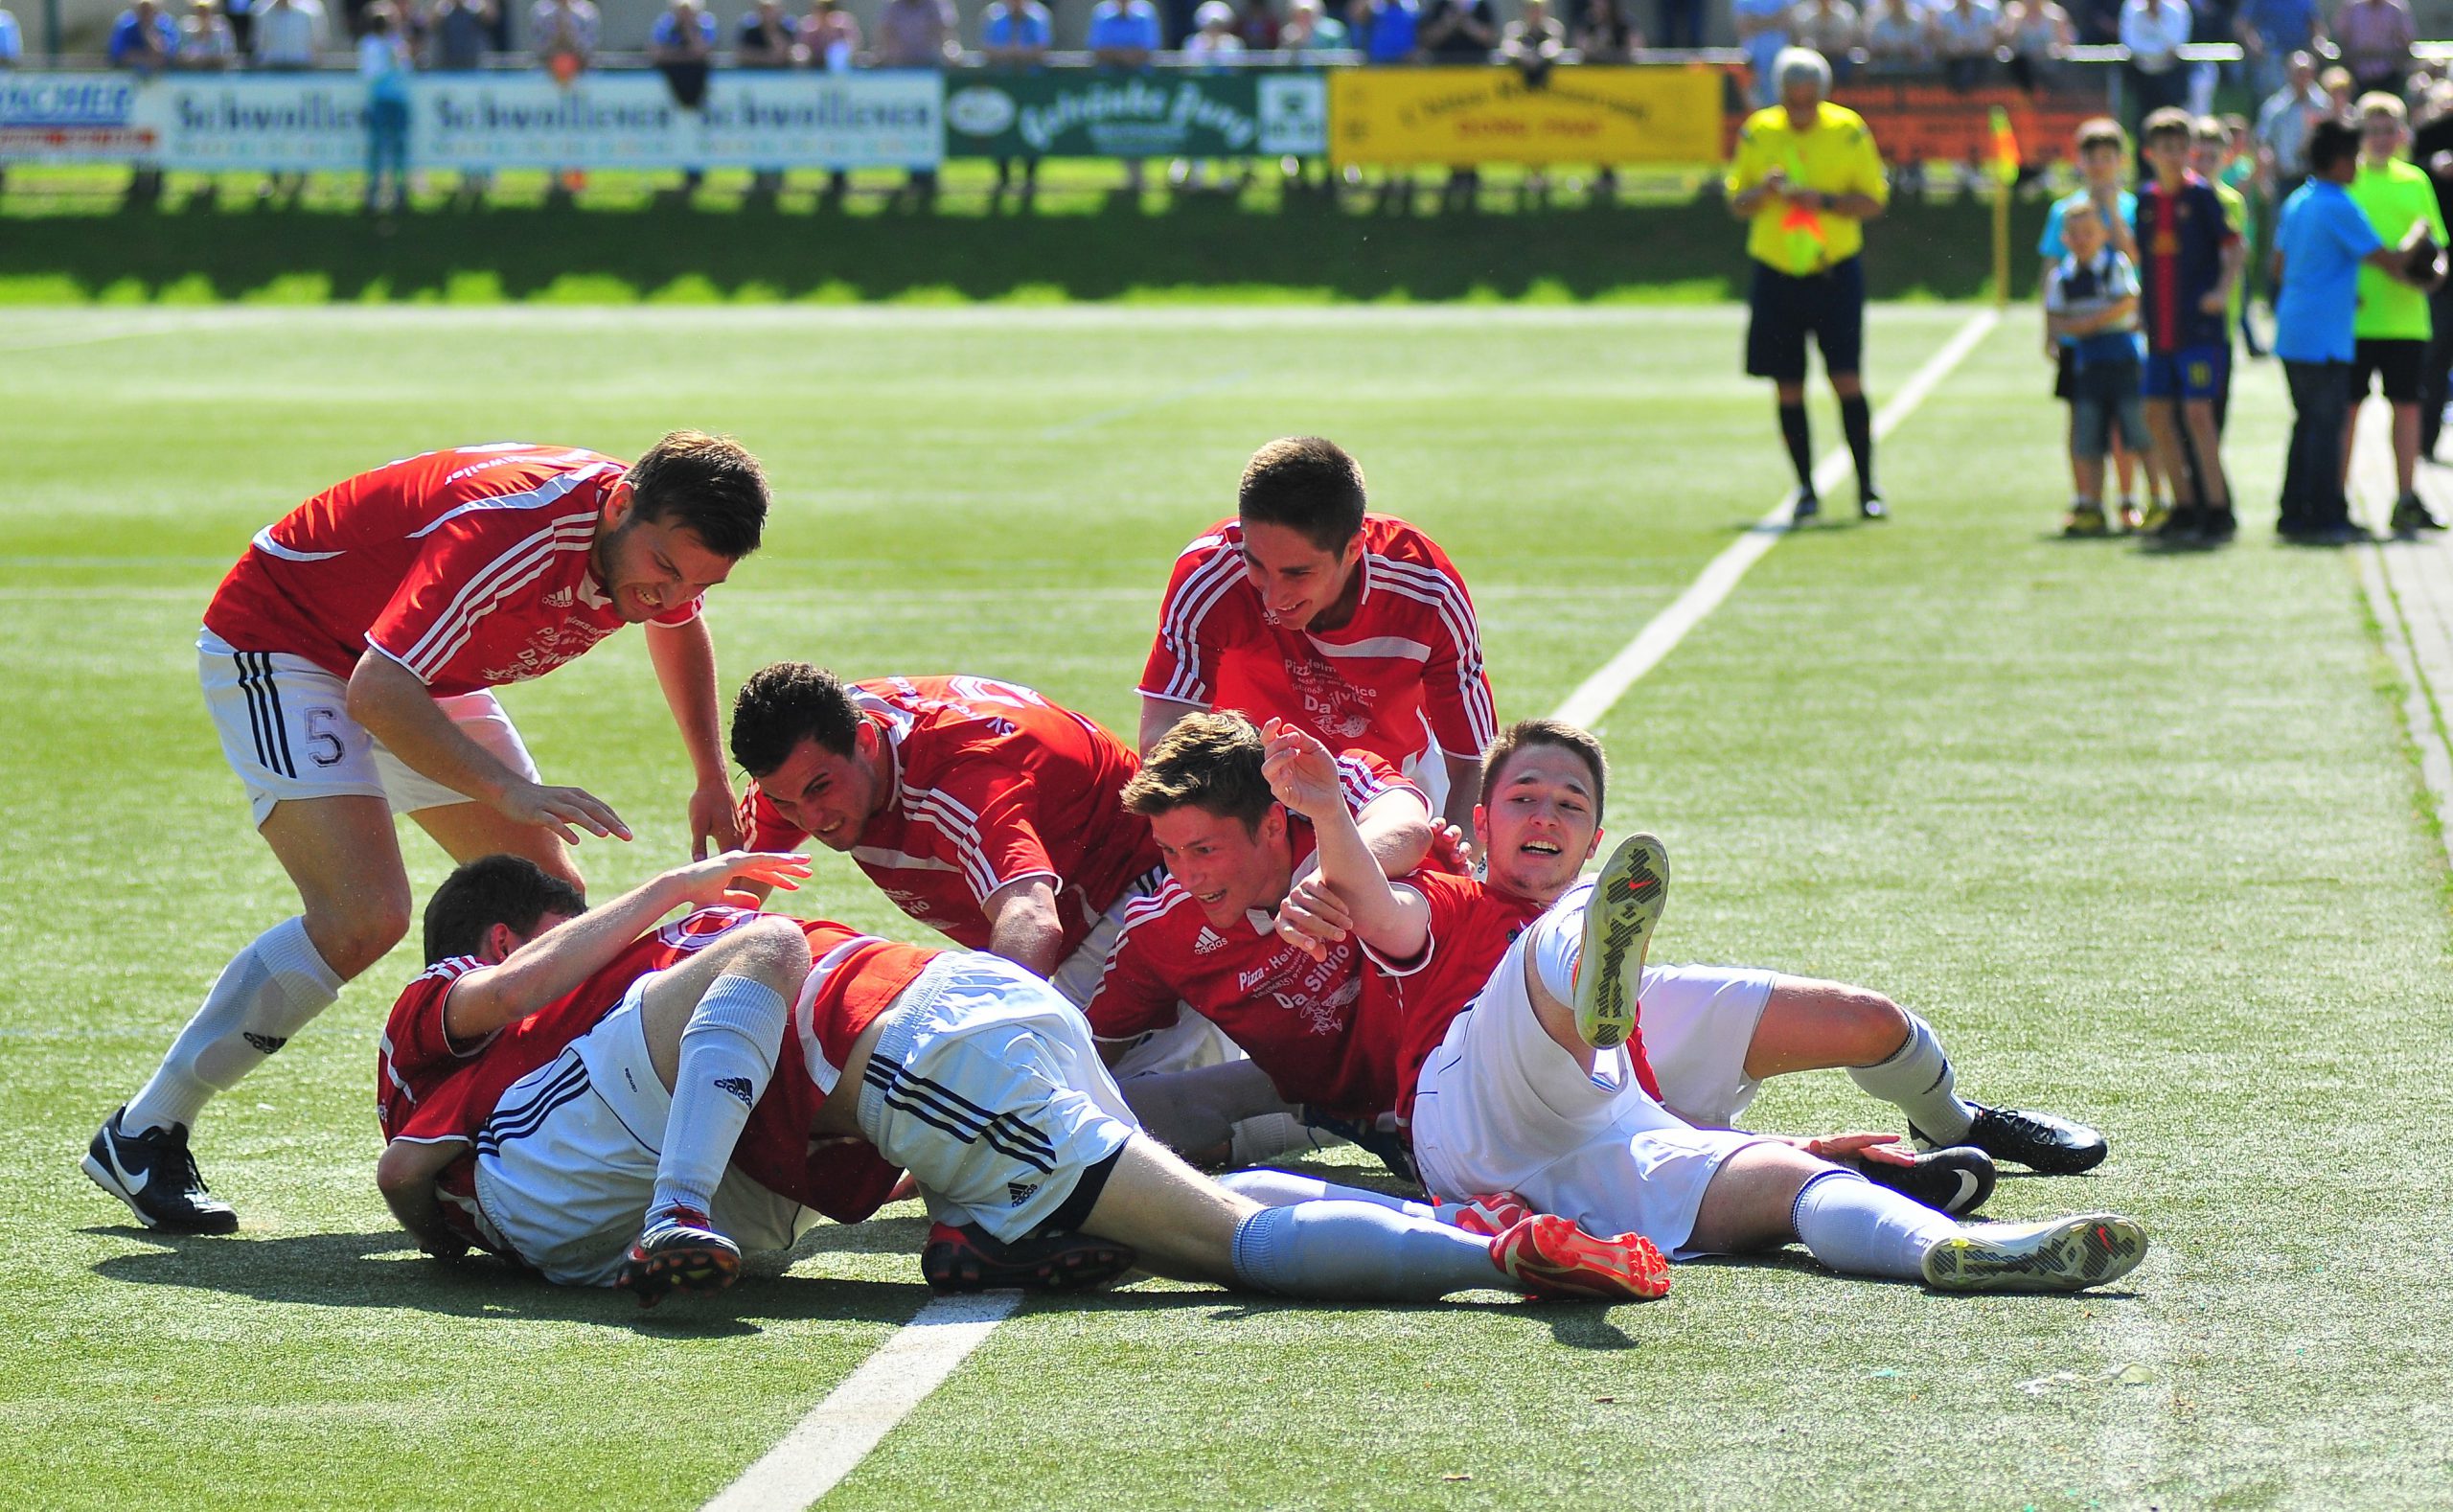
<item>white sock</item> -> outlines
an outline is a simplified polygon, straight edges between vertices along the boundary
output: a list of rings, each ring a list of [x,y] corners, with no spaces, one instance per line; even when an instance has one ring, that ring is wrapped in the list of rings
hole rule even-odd
[[[1229,1173],[1217,1179],[1220,1184],[1265,1206],[1285,1206],[1299,1203],[1331,1200],[1370,1203],[1423,1221],[1444,1221],[1431,1204],[1283,1171],[1265,1168]]]
[[[120,1126],[132,1134],[175,1124],[192,1126],[209,1098],[236,1085],[334,1000],[342,982],[315,950],[301,918],[291,918],[266,931],[231,959],[146,1087],[129,1102]]]
[[[671,1111],[665,1130],[650,1213],[655,1215],[678,1205],[705,1215],[750,1111],[771,1079],[789,1016],[788,1003],[775,990],[745,976],[722,975],[702,997],[682,1031]]]
[[[1958,1232],[1956,1221],[1901,1194],[1873,1183],[1855,1172],[1834,1169],[1811,1177],[1793,1203],[1792,1222],[1800,1241],[1820,1263],[1844,1273],[1900,1279],[1921,1279],[1923,1255],[1936,1244]]]
[[[1905,1043],[1888,1059],[1870,1066],[1851,1068],[1848,1074],[1866,1093],[1903,1109],[1917,1131],[1945,1147],[1966,1136],[1972,1125],[1972,1111],[1955,1095],[1955,1077],[1948,1058],[1928,1023],[1915,1014],[1907,1013],[1911,1030]]]

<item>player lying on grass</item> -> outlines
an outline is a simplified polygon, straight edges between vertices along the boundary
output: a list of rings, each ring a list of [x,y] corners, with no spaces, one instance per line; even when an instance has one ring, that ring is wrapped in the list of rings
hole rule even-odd
[[[1553,1215],[1521,1216],[1491,1233],[1365,1202],[1326,1201],[1267,1206],[1195,1173],[1136,1127],[1076,1011],[1044,981],[997,956],[893,944],[831,924],[758,916],[723,928],[681,964],[630,979],[614,1007],[546,1064],[510,1083],[473,1135],[473,1169],[459,1182],[450,1171],[467,1153],[408,1119],[386,1147],[378,1180],[405,1226],[439,1251],[470,1242],[516,1257],[558,1282],[629,1285],[648,1301],[672,1289],[716,1290],[737,1273],[740,1248],[721,1226],[720,1153],[782,1197],[803,1200],[814,1180],[879,1193],[906,1166],[935,1220],[923,1268],[940,1287],[1097,1284],[1138,1263],[1163,1274],[1297,1296],[1406,1302],[1505,1285],[1546,1295],[1641,1299],[1664,1294],[1667,1274],[1657,1249],[1641,1238],[1597,1239]],[[722,883],[703,871],[653,882],[599,918],[538,914],[539,932],[494,965],[475,964],[447,978],[438,1009],[453,1041],[551,1007],[562,992],[610,997],[635,924]],[[514,920],[466,917],[457,927],[489,955],[522,933]],[[792,857],[725,857],[734,872],[766,882],[788,878]],[[777,973],[802,974],[787,1024],[772,1013]],[[475,1052],[476,1062],[524,1053],[509,1032]],[[450,1019],[450,998],[466,991],[475,1005],[466,1023]]]
[[[1112,1064],[1144,1034],[1188,1005],[1231,1037],[1251,1058],[1204,1068],[1118,1078],[1125,1095],[1150,1133],[1199,1164],[1229,1161],[1229,1129],[1259,1111],[1298,1105],[1308,1125],[1364,1143],[1403,1170],[1402,1144],[1375,1122],[1394,1108],[1394,1056],[1377,1052],[1382,1036],[1358,1023],[1363,972],[1353,944],[1280,935],[1275,913],[1295,881],[1315,866],[1311,821],[1276,803],[1263,772],[1264,730],[1240,713],[1187,714],[1158,741],[1122,793],[1122,806],[1150,826],[1170,879],[1149,897],[1132,903],[1086,1016]],[[1387,874],[1404,876],[1425,858],[1431,842],[1427,799],[1380,757],[1351,749],[1336,758],[1340,796],[1364,844]]]
[[[1642,1234],[1674,1258],[1757,1251],[1799,1240],[1822,1263],[1845,1273],[1924,1281],[1941,1290],[2074,1290],[2103,1283],[2130,1271],[2145,1252],[2144,1231],[2128,1219],[2098,1213],[2035,1224],[1964,1226],[1820,1155],[1883,1158],[1874,1135],[1804,1142],[1691,1124],[1662,1105],[1664,1089],[1645,1057],[1656,995],[1675,1000],[1642,966],[1666,894],[1666,860],[1658,840],[1639,836],[1619,846],[1595,882],[1568,885],[1549,906],[1498,886],[1424,874],[1391,884],[1359,849],[1323,789],[1321,749],[1296,735],[1272,750],[1272,776],[1283,798],[1313,815],[1321,846],[1318,900],[1374,958],[1369,990],[1392,993],[1406,1026],[1413,1152],[1433,1197],[1499,1205],[1487,1193],[1517,1197],[1532,1207]],[[1605,767],[1591,737],[1545,722],[1500,743],[1479,819],[1491,871],[1567,879],[1597,847]]]
[[[248,790],[255,825],[298,891],[304,911],[266,931],[230,960],[147,1085],[96,1133],[82,1169],[150,1228],[228,1233],[238,1215],[208,1190],[190,1151],[189,1134],[205,1105],[278,1051],[406,932],[412,902],[393,818],[406,813],[457,859],[515,852],[579,884],[566,846],[580,833],[630,836],[613,810],[581,789],[546,786],[491,689],[550,673],[627,623],[646,623],[649,653],[698,777],[689,805],[694,845],[733,840],[732,795],[722,761],[712,644],[699,598],[758,545],[768,495],[756,460],[729,439],[684,431],[669,434],[631,465],[585,450],[506,445],[430,452],[336,484],[264,529],[214,593],[197,644],[199,675],[226,758]]]
[[[428,968],[402,992],[383,1029],[378,1069],[378,1111],[387,1144],[377,1181],[401,1224],[428,1249],[448,1254],[472,1247],[518,1257],[556,1280],[632,1286],[651,1297],[672,1282],[674,1270],[737,1263],[736,1239],[758,1250],[787,1248],[805,1222],[803,1205],[864,1218],[891,1190],[896,1172],[842,1167],[831,1186],[786,1201],[728,1165],[737,1138],[769,1079],[791,1002],[808,975],[810,943],[793,920],[744,909],[745,885],[791,887],[810,868],[800,856],[733,853],[669,871],[590,912],[575,889],[520,857],[492,857],[457,868],[429,901],[424,932]],[[481,1167],[473,1156],[525,1136],[561,1141],[515,1150],[545,1160],[502,1158]],[[602,1174],[619,1169],[640,1183],[641,1200]],[[562,1113],[549,1132],[535,1126],[555,1110]],[[678,906],[693,912],[658,927]]]
[[[845,853],[909,915],[968,948],[996,953],[1051,980],[1067,1001],[1087,1005],[1127,913],[1163,881],[1149,822],[1118,800],[1139,767],[1134,751],[1093,721],[1016,684],[974,676],[881,678],[848,685],[808,663],[779,662],[752,674],[736,699],[729,735],[734,758],[754,779],[741,811],[746,844],[783,851],[808,838]],[[1142,1017],[1114,1065],[1118,1078],[1241,1062],[1244,1052],[1205,1019],[1171,1008]],[[1419,796],[1392,792],[1364,822],[1367,841],[1401,874],[1419,861],[1431,840]],[[1314,1143],[1282,1102],[1254,1099],[1235,1123],[1235,1157],[1244,1163]]]
[[[1299,738],[1277,728],[1227,740],[1189,724],[1152,753],[1125,800],[1150,815],[1161,842],[1183,841],[1167,859],[1181,884],[1216,898],[1215,910],[1234,918],[1271,917],[1277,934],[1237,943],[1257,959],[1220,978],[1230,953],[1193,954],[1181,940],[1189,909],[1138,917],[1126,928],[1091,1014],[1094,1027],[1176,995],[1230,1023],[1279,1087],[1312,1088],[1332,1070],[1343,1078],[1330,1106],[1368,1122],[1367,1097],[1390,1122],[1411,1098],[1412,1072],[1437,1036],[1405,1053],[1408,1025],[1361,990],[1363,969],[1344,931],[1345,916],[1316,877],[1295,881],[1296,847],[1311,855],[1313,822],[1277,799],[1328,803],[1327,791],[1272,790],[1272,751],[1280,783],[1295,779]],[[1926,1022],[1868,990],[1754,970],[1660,966],[1645,973],[1646,1041],[1668,1105],[1694,1123],[1733,1124],[1767,1075],[1843,1066],[1869,1092],[1901,1107],[1924,1142],[1958,1152],[1945,1160],[1869,1164],[1868,1175],[1938,1206],[1964,1212],[1992,1190],[1994,1157],[2058,1173],[2084,1170],[2103,1158],[2104,1143],[2095,1133],[2046,1114],[1969,1104],[1956,1097],[1951,1065]],[[1579,808],[1597,825],[1600,748],[1587,733],[1550,721],[1514,725],[1488,752],[1482,785],[1486,793],[1530,770],[1547,782],[1567,765],[1593,773],[1552,813],[1526,793],[1476,813],[1486,880],[1447,879],[1436,884],[1500,900],[1527,921],[1566,891],[1591,849],[1568,850],[1561,820]],[[1193,1130],[1235,1111],[1221,1073],[1205,1072],[1143,1086],[1142,1105],[1172,1097],[1177,1110],[1162,1127]],[[1343,1000],[1343,1042],[1271,1030],[1272,1008],[1320,1021],[1320,1001]],[[1477,990],[1508,938],[1501,930],[1459,978]],[[1237,988],[1256,969],[1309,989]]]
[[[1476,800],[1480,752],[1496,731],[1475,611],[1461,577],[1442,550],[1413,525],[1367,512],[1364,474],[1350,455],[1321,438],[1285,438],[1264,445],[1249,461],[1238,487],[1238,515],[1194,539],[1177,559],[1143,676],[1139,747],[1145,753],[1186,713],[1219,708],[1294,722],[1335,749],[1368,749],[1412,776],[1461,831]]]

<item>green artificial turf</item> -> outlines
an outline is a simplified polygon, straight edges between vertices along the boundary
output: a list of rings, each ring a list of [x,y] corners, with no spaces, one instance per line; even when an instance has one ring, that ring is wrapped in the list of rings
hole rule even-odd
[[[1677,877],[1658,953],[1831,975],[1886,989],[1937,1025],[1969,1093],[2099,1122],[2115,1155],[2091,1178],[2004,1180],[2001,1216],[2110,1205],[2146,1222],[2157,1248],[2131,1282],[2085,1298],[1955,1298],[1824,1275],[1801,1257],[1680,1268],[1672,1297],[1651,1306],[1525,1305],[1494,1291],[1433,1309],[1318,1309],[1158,1283],[1025,1307],[841,1485],[843,1506],[2430,1506],[2449,1500],[2443,1059],[2449,1008],[2444,871],[2349,563],[2267,538],[2284,413],[2271,368],[2243,371],[2231,455],[2251,527],[2230,551],[2178,558],[2052,538],[2065,486],[2032,317],[2013,315],[1885,446],[1891,525],[1835,522],[1784,541],[1609,719],[1612,826],[1662,832]],[[149,1239],[74,1169],[96,1122],[141,1082],[222,960],[291,905],[202,718],[190,648],[200,605],[252,531],[323,483],[424,447],[516,437],[633,450],[672,424],[734,430],[767,460],[778,493],[769,544],[712,602],[726,680],[786,654],[855,674],[959,671],[1017,677],[1123,728],[1168,560],[1230,503],[1242,459],[1269,435],[1317,430],[1358,453],[1379,506],[1420,521],[1451,549],[1478,594],[1502,718],[1547,713],[1777,497],[1785,480],[1765,392],[1736,376],[1737,310],[18,310],[0,330],[0,672],[12,715],[0,764],[0,1482],[35,1506],[693,1507],[731,1479],[920,1305],[917,1205],[816,1236],[787,1276],[664,1311],[421,1261],[393,1231],[371,1182],[374,1033],[412,958],[400,951],[203,1120],[198,1156],[246,1225],[229,1240]],[[640,838],[580,855],[600,893],[676,858],[685,773],[634,636],[507,697],[544,769],[613,801]],[[1894,1122],[1838,1074],[1769,1087],[1750,1120],[1797,1133]],[[1964,308],[1888,306],[1874,315],[1870,378],[1878,401],[1967,318]],[[908,937],[912,928],[840,859],[825,858],[801,907]],[[442,858],[403,832],[421,893]]]

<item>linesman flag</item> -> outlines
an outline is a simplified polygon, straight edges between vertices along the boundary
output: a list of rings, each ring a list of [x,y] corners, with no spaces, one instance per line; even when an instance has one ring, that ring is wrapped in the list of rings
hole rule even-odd
[[[2020,173],[2022,163],[2019,148],[2006,110],[1997,104],[1990,111],[1987,155],[1992,173],[2004,185],[2015,183]]]

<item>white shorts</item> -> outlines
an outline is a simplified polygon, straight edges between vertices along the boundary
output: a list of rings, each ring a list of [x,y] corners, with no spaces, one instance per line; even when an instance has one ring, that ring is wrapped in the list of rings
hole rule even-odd
[[[475,1185],[482,1219],[515,1253],[551,1281],[570,1285],[610,1286],[629,1247],[641,1231],[653,1193],[671,1099],[650,1059],[638,1005],[653,974],[634,982],[616,1010],[547,1065],[511,1086],[477,1137]],[[814,1215],[729,1168],[715,1196],[711,1222],[748,1252],[785,1249],[815,1220]]]
[[[1647,966],[1640,977],[1639,1025],[1644,1048],[1668,1109],[1692,1125],[1724,1128],[1733,1125],[1757,1093],[1761,1083],[1746,1076],[1743,1063],[1778,974],[1756,969],[1700,966]]]
[[[1152,1073],[1192,1070],[1248,1057],[1218,1026],[1186,1005],[1180,1005],[1176,1023],[1138,1038],[1112,1068],[1116,1081]],[[1104,976],[1106,962],[1122,931],[1127,905],[1154,892],[1167,880],[1163,868],[1155,868],[1125,890],[1093,925],[1089,934],[1050,977],[1050,982],[1066,1001],[1086,1012]]]
[[[397,814],[477,801],[412,769],[346,712],[346,683],[306,658],[286,653],[237,652],[208,630],[197,640],[199,680],[227,761],[243,782],[259,828],[280,801],[341,795],[382,796]],[[481,691],[435,699],[459,730],[518,775],[534,782],[539,773],[516,729],[492,692]]]
[[[1139,1126],[1101,1061],[1085,1019],[1044,980],[1002,958],[983,952],[949,952],[934,959],[899,997],[875,1040],[856,1113],[860,1131],[884,1159],[910,1172],[932,1217],[951,1225],[974,1223],[1007,1243],[1030,1236],[1073,1199],[1083,1172],[1117,1152]]]
[[[1419,1074],[1411,1128],[1415,1158],[1426,1188],[1443,1200],[1459,1201],[1494,1191],[1515,1191],[1538,1209],[1567,1216],[1593,1234],[1640,1233],[1673,1259],[1700,1253],[1687,1245],[1706,1191],[1723,1160],[1761,1138],[1755,1134],[1695,1128],[1652,1100],[1635,1081],[1624,1050],[1607,1054],[1590,1074],[1545,1032],[1525,993],[1524,949],[1529,930],[1507,951],[1476,1003],[1456,1019]]]

